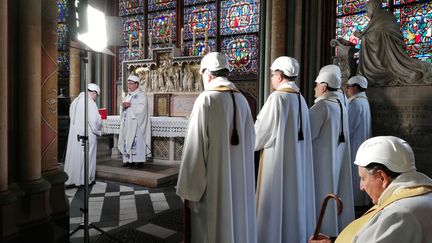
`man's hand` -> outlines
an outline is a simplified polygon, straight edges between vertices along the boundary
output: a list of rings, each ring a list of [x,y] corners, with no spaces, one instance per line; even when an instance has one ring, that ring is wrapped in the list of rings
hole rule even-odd
[[[122,107],[125,108],[127,108],[131,106],[131,103],[126,101],[122,103]]]
[[[320,233],[317,240],[312,240],[313,236],[311,236],[308,242],[309,243],[332,243],[332,242],[329,237],[325,235]]]

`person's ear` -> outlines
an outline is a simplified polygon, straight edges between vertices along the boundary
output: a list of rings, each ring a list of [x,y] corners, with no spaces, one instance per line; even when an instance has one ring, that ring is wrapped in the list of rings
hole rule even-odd
[[[391,177],[386,174],[383,170],[377,170],[376,174],[378,178],[378,180],[380,180],[382,184],[383,189],[387,188],[388,186],[392,181]]]

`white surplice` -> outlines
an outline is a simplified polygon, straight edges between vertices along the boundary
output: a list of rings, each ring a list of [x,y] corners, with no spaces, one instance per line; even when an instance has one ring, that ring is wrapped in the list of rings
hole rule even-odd
[[[345,142],[339,144],[338,139],[341,129],[341,110],[338,101],[338,95],[334,92],[328,91],[316,99],[314,104],[310,110],[310,121],[313,149],[313,153],[316,199],[317,211],[321,207],[322,201],[326,195],[330,193],[336,194],[343,200],[343,211],[342,215],[337,216],[336,205],[332,199],[328,205],[322,225],[321,232],[327,235],[333,236],[337,236],[342,229],[354,219],[354,210],[351,165],[349,140],[348,119],[347,112],[344,105],[342,105],[343,123],[343,127]]]
[[[84,113],[85,92],[81,92],[78,97],[73,100],[70,106],[69,112],[70,124],[64,170],[68,175],[68,180],[64,183],[67,185],[84,185],[84,147],[82,146],[82,142],[77,140],[77,135],[84,136],[85,112]],[[97,105],[91,98],[88,98],[88,137],[89,145],[88,149],[89,153],[89,184],[95,180],[96,156],[97,152],[97,139],[96,135],[101,135],[101,126],[102,122]]]
[[[212,80],[206,90],[199,95],[195,102],[190,117],[177,184],[177,195],[189,201],[191,212],[191,221],[192,243],[256,243],[256,235],[254,160],[254,149],[255,137],[253,121],[248,103],[242,94],[234,92],[236,108],[236,126],[239,137],[239,145],[231,145],[230,140],[233,129],[233,102],[230,91],[213,91],[217,87],[221,86],[235,90],[235,85],[225,78],[219,77]]]
[[[131,103],[131,106],[122,110],[118,146],[119,151],[123,154],[123,162],[146,162],[147,157],[150,157],[151,153],[151,130],[150,115],[149,113],[147,97],[143,91],[138,88],[137,90],[128,94],[125,99]]]
[[[263,149],[260,164],[257,193],[257,228],[258,242],[287,243],[307,242],[308,238],[313,234],[316,219],[315,204],[312,147],[309,119],[309,110],[304,98],[300,94],[301,121],[304,140],[298,141],[298,135],[300,127],[299,90],[294,81],[283,84],[269,96],[258,116],[255,124],[256,138],[255,150]]]
[[[371,204],[371,201],[369,197],[366,192],[360,190],[360,179],[358,173],[357,166],[353,163],[355,159],[357,151],[361,144],[366,140],[372,136],[371,114],[370,109],[369,103],[365,92],[361,92],[349,98],[349,104],[348,115],[350,135],[350,146],[352,165],[352,173],[354,197],[354,202],[355,206],[366,206]]]

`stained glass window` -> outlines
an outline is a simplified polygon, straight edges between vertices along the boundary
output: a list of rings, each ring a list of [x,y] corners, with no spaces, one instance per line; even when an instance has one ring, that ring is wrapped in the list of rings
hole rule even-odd
[[[119,0],[119,16],[123,16],[127,15],[143,13],[144,11],[144,6],[143,1],[145,0]]]
[[[185,6],[197,4],[209,2],[213,2],[216,0],[184,0],[184,4]]]
[[[193,31],[195,28],[195,34],[196,38],[204,38],[205,32],[207,27],[207,32],[209,37],[216,37],[216,23],[217,25],[216,16],[216,7],[215,3],[210,3],[208,4],[191,6],[185,8],[184,12],[185,34],[185,39],[193,39]]]
[[[221,2],[221,35],[230,35],[234,34],[255,32],[259,31],[259,0],[241,1],[243,0],[227,0]]]
[[[406,44],[407,53],[411,56],[425,61],[432,62],[432,5],[431,1],[399,0],[384,0],[382,6],[395,14],[396,20],[400,25],[403,36]],[[356,44],[356,48],[360,48],[359,39],[353,35],[355,30],[362,30],[369,23],[365,16],[365,5],[368,0],[337,0],[336,37],[345,39]],[[418,4],[415,3],[422,2]]]
[[[168,10],[160,12],[154,12],[149,14],[148,25],[149,33],[151,33],[152,39],[152,43],[157,43],[161,42],[168,43],[170,40],[174,42],[176,35],[176,28],[175,9],[170,9],[172,10]]]
[[[133,46],[134,45],[138,45],[139,43],[139,34],[143,34],[144,28],[144,19],[143,15],[131,15],[133,16],[128,16],[122,19],[123,23],[123,32],[124,46],[129,45],[129,41],[131,41]]]
[[[155,11],[168,9],[176,7],[176,0],[149,0],[148,3],[149,3],[148,10],[151,11]]]
[[[69,13],[68,9],[67,0],[58,0],[57,3],[58,20],[57,21],[57,33],[58,53],[57,60],[58,74],[59,78],[69,78],[69,38],[67,20]]]
[[[394,12],[398,22],[400,24],[402,33],[406,44],[409,55],[425,61],[432,62],[432,52],[431,48],[432,42],[432,3],[425,3],[423,4],[418,4],[414,5],[404,6],[400,8],[396,8]]]
[[[229,63],[232,68],[234,73],[243,75],[248,74],[257,74],[258,52],[258,35],[240,35],[238,36],[232,36],[226,37],[222,39],[221,51],[226,54],[229,60]]]
[[[186,41],[185,44],[186,48],[186,52],[188,55],[195,56],[201,56],[206,53],[204,53],[205,49],[207,48],[207,54],[209,52],[217,51],[216,50],[216,44],[215,39],[211,38],[213,39],[208,39],[208,42],[207,47],[206,46],[204,40],[200,40],[196,41],[195,46],[195,48],[192,48],[192,41]]]

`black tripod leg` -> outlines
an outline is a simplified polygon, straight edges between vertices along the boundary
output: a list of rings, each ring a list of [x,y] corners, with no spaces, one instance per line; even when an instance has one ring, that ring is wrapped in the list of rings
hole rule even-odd
[[[79,225],[78,227],[74,229],[70,234],[69,232],[69,236],[71,236],[77,232],[79,230],[83,229],[84,228],[83,225]]]

